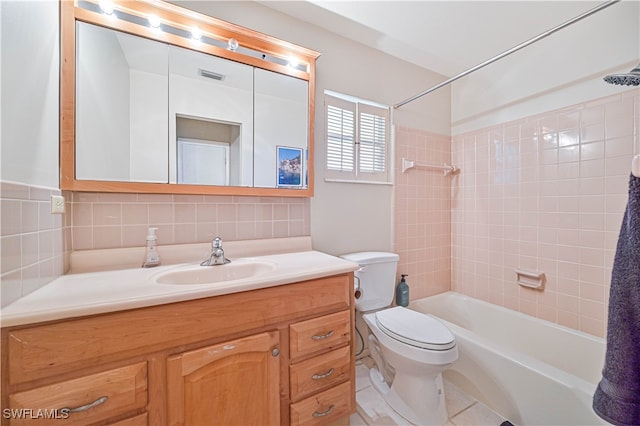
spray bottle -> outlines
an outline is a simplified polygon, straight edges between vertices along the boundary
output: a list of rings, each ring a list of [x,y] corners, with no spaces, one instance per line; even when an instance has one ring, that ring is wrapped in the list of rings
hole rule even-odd
[[[405,279],[406,276],[409,276],[406,274],[401,274],[401,280],[398,284],[396,288],[396,304],[399,306],[408,307],[410,299],[409,290],[409,286]]]
[[[146,239],[146,244],[145,255],[142,267],[152,267],[160,265],[160,257],[157,248],[157,237],[155,231],[159,228],[155,227],[148,227],[148,233]]]

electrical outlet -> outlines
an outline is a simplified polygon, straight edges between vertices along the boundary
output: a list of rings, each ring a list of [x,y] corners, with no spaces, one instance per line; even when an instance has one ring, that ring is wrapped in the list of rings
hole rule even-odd
[[[65,200],[63,196],[59,195],[51,195],[51,213],[54,214],[61,214],[65,213]]]

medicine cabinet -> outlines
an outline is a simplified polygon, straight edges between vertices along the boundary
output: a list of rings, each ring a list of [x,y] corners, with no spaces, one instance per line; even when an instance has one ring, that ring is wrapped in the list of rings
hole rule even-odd
[[[313,134],[315,61],[318,53],[266,35],[159,1],[102,1],[61,1],[62,59],[61,86],[61,189],[74,191],[295,196],[313,196]]]

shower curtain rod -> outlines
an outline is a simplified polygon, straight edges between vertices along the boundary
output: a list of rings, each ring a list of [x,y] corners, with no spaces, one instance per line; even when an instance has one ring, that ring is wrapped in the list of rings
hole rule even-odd
[[[393,106],[395,110],[421,97],[453,82],[492,63],[544,38],[564,28],[589,16],[612,5],[622,0],[609,0],[569,20],[526,41],[508,50],[458,74],[420,93],[398,103]]]

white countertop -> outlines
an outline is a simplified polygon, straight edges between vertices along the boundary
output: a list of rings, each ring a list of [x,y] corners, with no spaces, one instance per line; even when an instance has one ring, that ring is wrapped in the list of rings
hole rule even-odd
[[[146,268],[137,267],[96,272],[75,273],[64,275],[30,294],[3,308],[0,321],[2,327],[33,323],[158,305],[270,287],[355,271],[359,265],[343,259],[312,250],[306,250],[286,253],[237,258],[237,262],[251,261],[253,260],[272,263],[275,268],[255,276],[236,280],[204,284],[159,284],[155,282],[156,276],[175,270],[198,265],[201,261]],[[299,243],[297,249],[310,247]],[[254,249],[243,251],[247,253],[256,253]],[[101,265],[99,269],[105,269],[105,265]],[[211,266],[206,268],[216,268],[221,266]],[[242,250],[235,250],[238,255]],[[234,259],[230,254],[226,257]],[[87,268],[75,268],[81,270]]]

